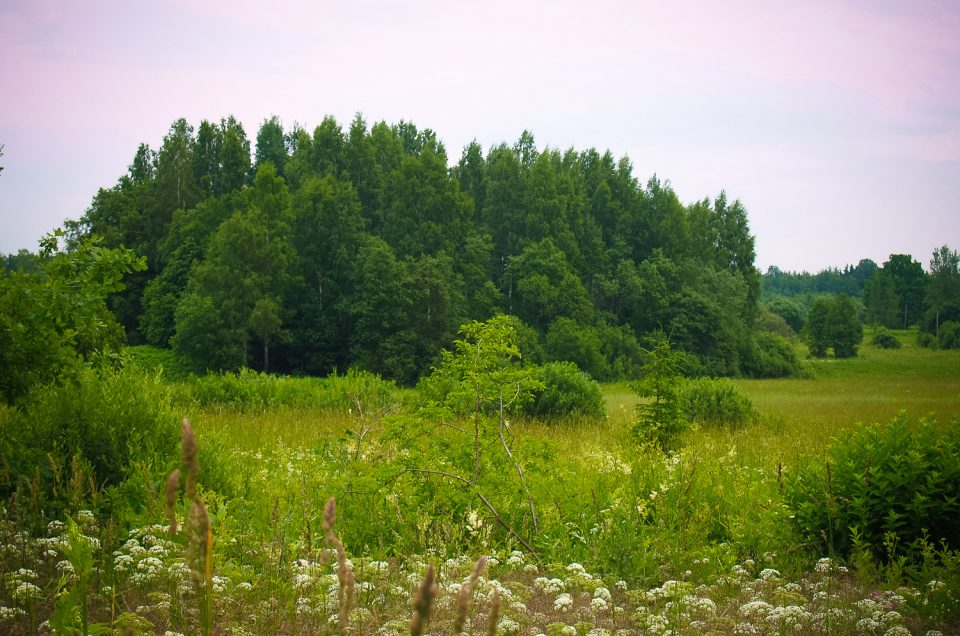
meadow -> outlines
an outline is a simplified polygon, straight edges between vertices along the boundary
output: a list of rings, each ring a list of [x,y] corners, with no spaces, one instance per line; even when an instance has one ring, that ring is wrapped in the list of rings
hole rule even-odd
[[[630,432],[639,400],[627,384],[604,385],[607,417],[473,419],[423,409],[417,390],[400,390],[372,376],[351,375],[325,380],[278,378],[249,374],[202,381],[151,375],[168,417],[186,418],[183,460],[142,462],[142,479],[122,494],[85,486],[82,466],[59,488],[77,493],[61,516],[39,518],[27,484],[4,506],[0,529],[3,588],[0,593],[0,626],[5,633],[442,634],[458,633],[575,635],[628,634],[948,634],[960,631],[960,555],[945,544],[922,540],[910,558],[859,544],[842,554],[798,525],[794,482],[803,471],[822,468],[840,431],[901,418],[909,429],[925,418],[936,430],[953,435],[960,423],[960,352],[919,349],[912,332],[897,332],[904,347],[885,351],[864,343],[857,359],[806,361],[809,378],[734,381],[756,411],[745,425],[696,425],[667,449],[638,442]],[[166,473],[179,466],[188,489],[167,486]],[[197,467],[188,455],[192,434],[199,449]],[[198,481],[191,497],[190,474]]]

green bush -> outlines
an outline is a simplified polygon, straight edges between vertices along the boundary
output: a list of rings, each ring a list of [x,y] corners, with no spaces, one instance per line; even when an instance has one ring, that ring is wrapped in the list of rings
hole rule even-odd
[[[902,346],[898,338],[884,328],[879,328],[872,337],[871,342],[875,347],[886,349],[898,349]]]
[[[960,323],[953,321],[948,321],[941,324],[939,328],[939,335],[937,342],[940,349],[955,349],[960,348]]]
[[[364,408],[383,405],[390,401],[396,387],[394,383],[383,379],[378,375],[364,371],[351,370],[345,375],[332,375],[326,378],[301,378],[269,375],[247,369],[243,369],[237,373],[228,372],[194,377],[179,386],[179,399],[204,407],[220,406],[243,411],[282,407],[311,408],[336,408],[344,411],[355,407],[355,400],[359,400]]]
[[[127,346],[123,351],[131,361],[148,373],[162,372],[165,377],[171,380],[182,380],[187,378],[189,374],[188,370],[172,350],[148,345]]]
[[[921,420],[914,427],[902,413],[886,425],[863,426],[842,432],[830,445],[825,463],[811,459],[786,481],[785,496],[794,513],[797,526],[808,540],[846,557],[856,549],[868,549],[877,557],[918,559],[925,540],[935,544],[943,541],[953,549],[960,548],[960,497],[960,419],[955,419],[948,428],[938,427],[934,421]]]
[[[758,332],[754,336],[747,351],[742,360],[742,368],[745,375],[756,378],[764,378],[787,377],[801,374],[800,362],[793,344],[786,339],[774,333],[768,332]]]
[[[918,332],[916,341],[918,346],[928,348],[937,348],[937,341],[935,336],[931,333],[921,331]]]
[[[59,386],[51,384],[34,390],[10,420],[9,445],[4,450],[13,476],[33,479],[37,474],[56,497],[55,485],[69,475],[68,466],[74,456],[89,468],[97,488],[117,484],[129,477],[132,466],[138,463],[157,465],[163,470],[175,462],[180,433],[177,417],[171,408],[168,394],[159,377],[149,375],[134,367],[127,366],[116,372],[97,373],[87,368],[71,381]]]
[[[534,401],[527,406],[525,411],[533,415],[554,417],[572,415],[582,415],[594,417],[601,417],[605,414],[604,401],[600,385],[571,362],[551,362],[542,366],[535,375],[536,379],[544,384],[543,390],[535,394]]]
[[[685,381],[681,386],[679,394],[680,407],[687,421],[703,425],[712,425],[739,426],[748,422],[753,417],[754,412],[751,400],[737,389],[728,378],[698,378]]]

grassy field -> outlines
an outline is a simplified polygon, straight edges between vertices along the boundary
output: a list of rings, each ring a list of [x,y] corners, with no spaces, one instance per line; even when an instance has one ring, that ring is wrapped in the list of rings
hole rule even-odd
[[[96,514],[108,501],[93,502],[94,513],[71,511],[76,528],[53,520],[40,535],[21,532],[13,501],[0,522],[4,586],[0,592],[0,631],[28,635],[78,623],[81,610],[116,634],[163,633],[410,634],[411,600],[433,595],[428,633],[453,633],[462,619],[464,633],[601,636],[605,634],[918,634],[955,633],[959,614],[960,555],[934,546],[917,567],[833,556],[798,532],[782,490],[805,457],[821,456],[836,433],[860,422],[886,422],[904,409],[912,419],[933,414],[945,431],[960,413],[960,353],[918,349],[905,331],[901,350],[879,350],[865,343],[858,359],[811,361],[809,379],[738,380],[735,385],[753,401],[757,416],[742,427],[713,426],[692,430],[669,452],[636,443],[629,433],[638,400],[624,383],[604,387],[608,416],[602,419],[543,420],[519,418],[496,431],[496,422],[485,422],[482,471],[472,476],[471,419],[443,420],[418,411],[414,391],[399,391],[391,401],[366,384],[367,398],[343,399],[335,387],[351,387],[349,377],[330,384],[249,376],[206,387],[208,398],[171,383],[173,412],[191,418],[200,448],[199,496],[212,531],[209,545],[188,532],[169,533],[165,526],[163,485],[143,466],[147,494],[140,512],[126,511],[123,519]],[[185,495],[174,502],[180,527],[194,527],[195,507]],[[270,405],[265,389],[273,383],[287,406]],[[323,512],[330,496],[337,500],[336,521]],[[246,405],[224,395],[240,395],[257,393]],[[474,579],[469,575],[479,557],[487,559]],[[315,396],[327,406],[313,408],[304,396]],[[422,587],[431,566],[435,587]],[[201,557],[208,548],[211,557],[206,572]],[[338,558],[333,549],[340,540],[346,551]]]

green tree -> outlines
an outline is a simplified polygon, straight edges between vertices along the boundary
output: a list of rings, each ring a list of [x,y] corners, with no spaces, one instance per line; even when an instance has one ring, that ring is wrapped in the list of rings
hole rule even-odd
[[[894,328],[903,325],[902,306],[901,299],[897,293],[894,279],[891,273],[885,269],[877,269],[868,280],[864,288],[864,303],[867,314],[867,319],[875,325],[881,325],[888,328]]]
[[[835,357],[839,358],[856,357],[857,349],[863,338],[863,329],[857,314],[856,308],[851,298],[845,294],[838,294],[834,298],[830,306],[827,319],[828,325],[829,342],[834,351]]]
[[[264,120],[257,134],[255,155],[254,170],[267,161],[274,164],[278,175],[283,176],[286,162],[288,158],[288,151],[286,139],[282,126],[277,115]]]
[[[515,303],[518,315],[528,324],[543,332],[555,318],[563,316],[588,323],[593,319],[593,308],[586,289],[565,257],[550,238],[530,244],[523,252],[511,260],[508,267],[507,303]]]
[[[923,327],[926,332],[937,334],[938,326],[948,321],[960,322],[960,256],[955,250],[951,250],[947,245],[943,245],[934,251],[930,264],[929,282],[927,288],[926,300],[928,308],[924,318]]]
[[[803,305],[798,301],[788,297],[780,295],[775,295],[766,304],[767,309],[773,313],[783,318],[793,331],[799,333],[801,330],[805,321],[806,311]]]
[[[297,253],[297,292],[290,305],[298,312],[293,324],[293,338],[297,342],[300,358],[296,366],[309,373],[328,373],[337,368],[346,368],[350,365],[349,342],[352,322],[343,302],[352,289],[354,271],[365,225],[357,193],[350,183],[339,180],[328,174],[308,178],[293,197],[293,224],[292,241]]]
[[[891,254],[888,261],[884,263],[883,268],[893,279],[896,292],[901,302],[900,313],[902,317],[904,328],[918,321],[925,311],[924,303],[926,292],[926,275],[920,263],[912,259],[911,255],[901,254]]]
[[[574,363],[583,371],[587,373],[594,379],[603,380],[609,379],[609,367],[602,351],[602,344],[598,332],[591,326],[578,323],[570,318],[560,317],[553,322],[547,331],[544,341],[545,357],[550,361],[566,361]]]
[[[188,285],[188,294],[179,302],[187,304],[176,312],[176,333],[173,339],[174,349],[189,361],[195,369],[237,369],[250,363],[250,343],[255,340],[268,347],[261,339],[265,332],[255,333],[251,317],[258,303],[266,299],[279,306],[289,273],[291,250],[286,238],[289,231],[286,219],[288,212],[284,206],[288,197],[282,179],[276,177],[272,163],[261,166],[253,186],[247,192],[248,207],[223,222],[212,236],[205,260],[193,268]],[[204,334],[204,324],[219,342],[223,353],[212,360],[194,343],[209,341],[211,336]]]
[[[415,332],[411,323],[412,298],[408,293],[410,286],[408,270],[385,241],[377,237],[364,236],[352,271],[352,292],[344,301],[345,310],[353,323],[350,338],[350,354],[354,363],[364,369],[409,382],[415,377],[415,369],[413,364]]]
[[[105,305],[108,296],[122,289],[124,275],[146,268],[144,261],[129,250],[104,248],[91,239],[82,240],[71,252],[58,251],[58,240],[64,233],[58,231],[41,239],[37,260],[38,268],[35,272],[13,271],[0,274],[0,401],[13,402],[25,396],[33,387],[57,381],[76,373],[85,364],[90,365],[109,358],[109,354],[118,352],[123,342],[123,332]]]
[[[824,358],[830,345],[829,318],[831,302],[825,298],[818,298],[813,304],[810,309],[801,335],[808,346],[811,355],[818,358]]]
[[[658,331],[651,336],[652,347],[645,351],[646,359],[643,366],[641,379],[634,383],[633,389],[643,400],[636,406],[637,420],[633,428],[634,436],[642,442],[649,442],[662,446],[672,446],[687,425],[680,406],[679,395],[683,380],[682,369],[682,356],[671,347],[669,338],[664,332]]]
[[[522,464],[517,457],[508,418],[522,410],[544,386],[536,377],[534,367],[527,368],[520,365],[521,354],[512,316],[499,315],[483,323],[473,321],[460,327],[461,338],[454,341],[453,350],[442,350],[440,362],[432,374],[424,380],[419,387],[428,405],[421,411],[429,417],[447,421],[457,414],[470,419],[469,428],[458,429],[462,436],[455,445],[448,448],[453,453],[449,460],[455,467],[449,471],[420,468],[410,471],[444,476],[468,487],[478,496],[498,522],[531,552],[532,547],[497,510],[483,491],[504,481],[504,468],[515,471],[529,510],[529,522],[535,535],[539,531],[535,503],[526,483]],[[504,455],[497,457],[496,449],[501,448]],[[465,447],[473,450],[468,454],[462,452]]]

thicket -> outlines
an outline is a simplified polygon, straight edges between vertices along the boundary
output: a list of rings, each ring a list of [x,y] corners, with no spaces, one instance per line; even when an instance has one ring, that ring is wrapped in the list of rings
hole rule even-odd
[[[574,363],[568,362],[554,362],[544,364],[534,375],[544,388],[535,392],[533,401],[526,407],[525,412],[538,416],[554,418],[568,416],[602,417],[605,413],[604,400],[600,385]]]
[[[960,548],[960,498],[960,420],[955,420],[948,426],[940,426],[933,420],[910,421],[902,414],[889,422],[842,431],[831,444],[825,459],[810,459],[786,480],[785,496],[794,514],[795,523],[807,540],[845,558],[862,549],[881,560],[904,558],[918,562],[928,545],[943,544],[954,551]]]
[[[899,339],[893,334],[885,328],[878,328],[875,332],[871,339],[871,344],[879,348],[888,349],[899,349],[902,345]]]
[[[730,380],[725,378],[704,378],[686,379],[681,386],[679,393],[680,409],[686,421],[702,425],[736,427],[745,425],[756,415],[751,400],[736,388]]]

